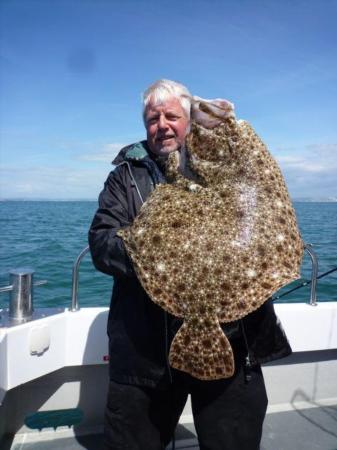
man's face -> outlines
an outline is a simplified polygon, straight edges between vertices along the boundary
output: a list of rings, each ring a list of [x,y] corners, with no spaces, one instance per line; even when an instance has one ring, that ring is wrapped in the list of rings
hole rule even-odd
[[[188,128],[189,121],[180,103],[176,98],[172,97],[163,103],[155,105],[150,99],[150,101],[145,111],[145,124],[147,132],[147,142],[152,152],[158,155],[163,156],[167,155],[172,152],[180,149],[184,143]]]

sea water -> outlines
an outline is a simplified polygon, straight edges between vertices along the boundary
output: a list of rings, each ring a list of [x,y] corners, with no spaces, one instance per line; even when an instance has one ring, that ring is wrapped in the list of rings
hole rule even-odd
[[[8,285],[8,273],[11,268],[30,267],[36,271],[35,280],[46,279],[48,284],[34,288],[34,303],[36,307],[69,306],[71,301],[71,280],[73,263],[80,252],[87,244],[87,233],[97,206],[95,201],[8,201],[0,203],[1,248],[0,255],[0,286]],[[337,266],[337,203],[294,203],[300,229],[305,242],[313,244],[313,248],[319,259],[319,275]],[[113,278],[95,271],[91,261],[90,254],[86,254],[80,267],[79,288],[79,306],[109,306]],[[332,274],[319,280],[317,288],[318,301],[337,301],[337,271]],[[306,286],[282,298],[281,302],[304,302],[310,299],[310,287]],[[302,280],[309,280],[311,276],[311,265],[310,258],[306,253],[302,267]],[[0,308],[8,305],[9,293],[0,293]],[[302,282],[296,281],[282,289],[282,293]]]

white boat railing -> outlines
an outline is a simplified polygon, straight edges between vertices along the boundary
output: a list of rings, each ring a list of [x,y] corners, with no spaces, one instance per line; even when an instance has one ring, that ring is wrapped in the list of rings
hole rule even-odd
[[[69,309],[71,312],[75,312],[80,309],[78,299],[78,290],[79,272],[80,264],[85,255],[89,252],[89,246],[86,246],[80,253],[76,259],[73,267],[72,276],[72,296],[71,305]],[[317,297],[316,292],[318,269],[318,260],[316,254],[313,249],[311,244],[305,244],[304,248],[308,253],[311,259],[312,267],[311,281],[302,283],[302,287],[310,283],[311,287],[310,299],[309,303],[312,307],[317,305]]]
[[[308,253],[311,259],[312,265],[311,284],[311,288],[310,299],[309,304],[312,306],[317,306],[317,301],[316,290],[318,271],[318,260],[317,256],[312,247],[312,244],[305,244],[304,247],[305,249]],[[308,283],[304,284],[303,285],[303,286],[307,284]]]
[[[72,272],[72,296],[71,305],[69,309],[71,312],[75,312],[79,310],[80,309],[78,301],[78,290],[79,274],[79,270],[80,264],[85,255],[89,252],[89,246],[86,246],[80,253],[77,258],[74,264]]]

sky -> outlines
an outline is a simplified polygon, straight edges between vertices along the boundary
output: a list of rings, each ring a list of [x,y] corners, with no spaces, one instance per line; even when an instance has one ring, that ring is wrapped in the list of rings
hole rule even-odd
[[[141,114],[141,94],[154,80],[167,77],[185,84],[193,94],[206,98],[222,97],[234,102],[237,117],[251,123],[280,165],[292,198],[337,198],[337,1],[255,0],[132,1],[128,0],[0,0],[0,199],[96,199],[111,168],[111,161],[121,147],[145,138]]]

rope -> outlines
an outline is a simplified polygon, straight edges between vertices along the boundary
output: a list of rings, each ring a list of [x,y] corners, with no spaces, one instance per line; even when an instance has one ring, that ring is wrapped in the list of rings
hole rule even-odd
[[[272,298],[273,301],[277,300],[303,287],[311,284],[312,283],[311,279],[310,281],[305,281],[299,285],[287,291],[280,295],[273,297]],[[317,276],[316,280],[320,279],[336,271],[337,271],[337,267],[336,267],[332,269],[318,276]]]

